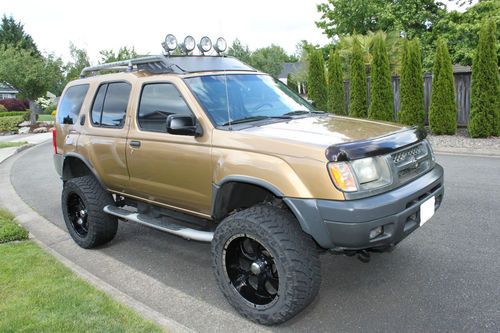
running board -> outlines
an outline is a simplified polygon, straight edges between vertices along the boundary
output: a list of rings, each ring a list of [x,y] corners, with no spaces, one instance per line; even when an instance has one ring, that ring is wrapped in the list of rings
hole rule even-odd
[[[161,220],[152,218],[143,214],[136,213],[111,205],[104,206],[104,212],[117,217],[135,222],[163,231],[179,236],[188,240],[194,240],[202,242],[211,242],[213,238],[213,232],[202,231],[189,228],[179,225],[162,221]]]

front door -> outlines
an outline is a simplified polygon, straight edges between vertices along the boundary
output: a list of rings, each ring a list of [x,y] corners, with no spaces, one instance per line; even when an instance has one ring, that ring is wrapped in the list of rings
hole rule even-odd
[[[136,117],[132,122],[127,140],[127,160],[130,177],[130,184],[126,192],[137,197],[183,211],[193,213],[206,217],[210,216],[211,202],[211,182],[212,178],[211,153],[209,134],[205,132],[201,137],[168,134],[166,130],[166,118],[171,114],[183,114],[195,116],[176,85],[170,82],[147,82],[143,84]]]

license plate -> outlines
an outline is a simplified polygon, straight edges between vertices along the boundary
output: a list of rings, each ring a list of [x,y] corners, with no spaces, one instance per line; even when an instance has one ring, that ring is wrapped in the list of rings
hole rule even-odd
[[[420,226],[421,226],[427,222],[434,214],[435,210],[435,197],[433,196],[420,205]]]

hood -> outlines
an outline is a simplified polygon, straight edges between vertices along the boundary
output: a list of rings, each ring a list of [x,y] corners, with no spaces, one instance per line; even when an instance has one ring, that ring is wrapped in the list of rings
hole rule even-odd
[[[325,150],[332,145],[378,137],[401,130],[403,126],[391,123],[330,115],[319,115],[315,116],[293,119],[286,121],[251,127],[237,131],[233,131],[223,140],[217,140],[218,135],[216,135],[214,144],[219,145],[224,142],[223,146],[237,147],[246,150],[299,157],[308,157],[320,160],[325,160]]]

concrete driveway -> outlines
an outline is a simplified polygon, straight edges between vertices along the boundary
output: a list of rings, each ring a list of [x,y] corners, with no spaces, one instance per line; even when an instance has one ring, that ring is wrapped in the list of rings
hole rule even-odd
[[[500,158],[438,155],[438,161],[445,169],[445,196],[443,204],[432,220],[405,240],[392,253],[373,255],[370,264],[364,264],[353,258],[328,255],[321,256],[323,281],[319,296],[312,305],[294,319],[278,327],[264,327],[255,325],[239,317],[226,302],[217,287],[211,269],[209,245],[188,241],[132,223],[121,222],[117,237],[105,247],[95,250],[63,254],[95,275],[161,313],[196,331],[257,331],[261,330],[308,332],[395,332],[478,331],[499,332],[500,325]],[[24,151],[12,164],[11,181],[20,197],[35,210],[58,227],[66,230],[61,214],[60,203],[61,183],[53,169],[51,142]],[[96,253],[107,261],[95,261]],[[57,246],[64,248],[66,240]]]

